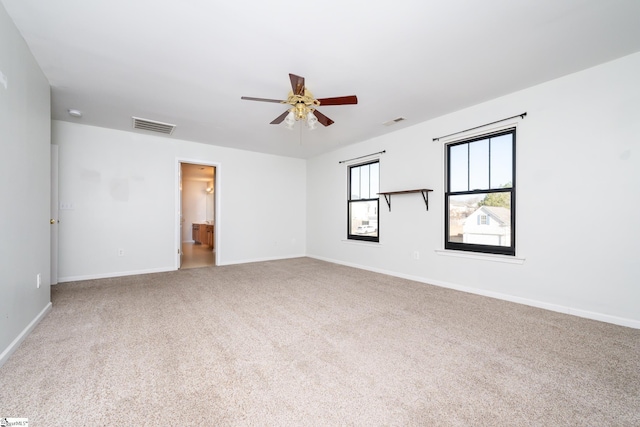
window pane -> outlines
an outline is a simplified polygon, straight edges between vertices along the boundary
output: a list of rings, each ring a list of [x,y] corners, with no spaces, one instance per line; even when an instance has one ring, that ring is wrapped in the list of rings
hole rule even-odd
[[[378,237],[378,214],[377,210],[378,206],[378,201],[367,201],[363,202],[351,202],[349,205],[349,214],[350,234],[352,235]]]
[[[495,138],[491,138],[491,167],[490,188],[510,188],[513,182],[512,175],[512,167],[513,155],[512,146],[513,137],[512,133],[507,135],[503,135]]]
[[[449,229],[448,242],[511,247],[511,194],[507,192],[497,192],[469,195],[449,196]]]
[[[449,168],[450,186],[449,191],[453,192],[462,191],[468,191],[468,144],[462,144],[449,147],[449,160],[450,158]]]
[[[360,176],[361,180],[361,184],[360,197],[362,199],[366,199],[370,198],[370,189],[369,185],[370,179],[370,169],[369,165],[365,165],[358,168],[361,170]]]
[[[469,190],[476,190],[489,189],[489,139],[476,141],[469,144]]]
[[[370,198],[374,198],[378,197],[379,187],[379,163],[375,163],[370,165]]]
[[[360,199],[360,168],[356,167],[351,168],[350,193],[350,199]]]

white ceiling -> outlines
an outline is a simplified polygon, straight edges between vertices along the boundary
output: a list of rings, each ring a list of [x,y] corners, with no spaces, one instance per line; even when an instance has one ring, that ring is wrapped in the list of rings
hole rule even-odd
[[[173,1],[163,0],[1,0],[32,50],[52,87],[52,119],[138,132],[132,129],[131,116],[177,124],[172,138],[288,156],[306,158],[408,126],[530,86],[640,51],[640,0],[327,0],[323,1],[243,0],[228,1],[194,0]],[[310,132],[299,123],[294,131],[268,123],[287,109],[282,104],[241,101],[240,96],[285,99],[290,88],[288,72],[304,76],[308,88],[319,98],[357,94],[360,104],[318,108],[336,123]],[[79,120],[66,114],[69,108],[81,110],[85,115]],[[387,127],[381,124],[402,115],[407,121]]]

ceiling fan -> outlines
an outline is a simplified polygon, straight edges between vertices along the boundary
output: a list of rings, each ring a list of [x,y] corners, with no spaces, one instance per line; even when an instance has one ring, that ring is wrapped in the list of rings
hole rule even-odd
[[[289,74],[292,88],[286,100],[282,100],[259,98],[242,96],[241,99],[245,100],[288,104],[293,106],[269,123],[272,124],[279,124],[284,121],[288,128],[292,129],[297,120],[304,120],[311,129],[314,129],[316,122],[320,122],[323,126],[329,126],[335,122],[331,119],[320,112],[315,108],[321,105],[325,106],[338,105],[357,104],[357,98],[355,95],[338,97],[315,99],[310,91],[305,86],[305,78],[293,74]]]

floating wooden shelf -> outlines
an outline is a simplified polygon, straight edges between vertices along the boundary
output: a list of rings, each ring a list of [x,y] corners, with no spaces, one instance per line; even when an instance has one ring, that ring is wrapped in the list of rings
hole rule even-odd
[[[428,199],[428,193],[434,191],[430,189],[416,189],[414,190],[404,190],[400,191],[382,192],[378,193],[379,195],[383,195],[389,208],[389,211],[391,211],[391,195],[398,194],[421,193],[423,197],[426,207],[427,212],[429,208]]]

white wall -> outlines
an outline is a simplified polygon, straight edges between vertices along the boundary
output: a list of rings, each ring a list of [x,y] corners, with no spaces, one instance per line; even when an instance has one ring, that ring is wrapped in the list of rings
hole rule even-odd
[[[627,57],[321,156],[308,161],[307,251],[310,256],[423,281],[640,328],[640,222],[635,220],[640,214],[640,83],[640,52]],[[517,125],[517,257],[526,260],[521,264],[495,262],[495,257],[474,258],[445,256],[435,251],[443,248],[444,153],[442,143],[432,142],[433,138],[525,112],[529,115]],[[346,243],[346,167],[337,162],[382,150],[388,151],[381,156],[381,191],[432,188],[428,213],[419,194],[393,196],[391,213],[382,198],[380,213],[380,244]],[[419,260],[411,259],[414,251],[419,251]]]
[[[50,217],[50,91],[48,82],[35,61],[29,49],[1,4],[0,7],[0,145],[2,152],[0,156],[0,204],[0,366],[4,362],[39,319],[44,315],[50,306]],[[36,276],[41,273],[41,288],[36,288]]]
[[[53,120],[52,140],[60,146],[60,202],[73,203],[75,209],[60,211],[60,248],[59,281],[171,270],[176,269],[177,233],[177,160],[193,163],[216,163],[217,194],[216,253],[218,265],[305,255],[306,238],[305,213],[306,164],[303,160],[249,152],[140,133],[119,131]],[[124,249],[125,256],[118,256],[118,249]]]

